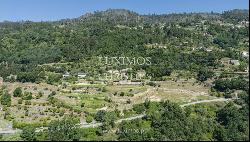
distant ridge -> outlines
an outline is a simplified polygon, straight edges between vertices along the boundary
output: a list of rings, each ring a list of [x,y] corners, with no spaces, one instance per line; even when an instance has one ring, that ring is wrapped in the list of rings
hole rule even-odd
[[[125,9],[106,9],[108,10],[90,12],[76,18],[71,18],[63,19],[56,21],[40,21],[43,22],[75,22],[84,21],[97,20],[115,22],[151,22],[149,23],[155,22],[159,22],[174,21],[172,22],[186,20],[187,17],[192,20],[193,17],[193,19],[198,17],[199,18],[217,18],[232,19],[236,22],[249,19],[249,10],[247,9],[235,9],[222,12],[224,13],[206,12],[191,12],[187,13],[185,12],[179,13],[159,14],[145,14],[141,15],[133,11]],[[1,23],[13,23],[10,21],[3,21],[5,22],[0,22]],[[20,21],[16,23],[25,22],[33,22],[31,21]]]

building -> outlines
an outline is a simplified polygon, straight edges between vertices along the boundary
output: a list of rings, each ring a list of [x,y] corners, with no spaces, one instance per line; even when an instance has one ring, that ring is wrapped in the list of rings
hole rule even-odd
[[[142,85],[142,82],[133,82],[129,80],[122,80],[118,82],[114,82],[115,85]]]
[[[8,80],[12,79],[16,80],[17,79],[17,75],[12,75],[12,74],[8,76],[7,75],[7,79],[10,79]]]
[[[204,49],[208,52],[212,52],[214,50],[210,48],[208,48]]]
[[[3,85],[3,79],[4,78],[0,77],[0,86]]]
[[[244,51],[241,53],[242,57],[248,58],[249,56],[249,52],[248,51]]]
[[[77,74],[78,78],[81,79],[85,78],[87,76],[86,73],[81,73],[81,72]]]
[[[224,65],[233,65],[237,66],[240,65],[240,61],[238,60],[236,60],[228,58],[223,58],[222,60],[221,58],[221,63]]]
[[[240,22],[240,23],[242,26],[249,27],[249,21],[244,21],[246,20]]]
[[[65,78],[70,77],[70,73],[66,72],[67,73],[63,74],[63,78]]]
[[[240,64],[239,60],[230,60],[230,64],[238,66],[239,64],[240,66]]]
[[[223,58],[220,60],[223,65],[229,65],[231,60],[230,58]]]

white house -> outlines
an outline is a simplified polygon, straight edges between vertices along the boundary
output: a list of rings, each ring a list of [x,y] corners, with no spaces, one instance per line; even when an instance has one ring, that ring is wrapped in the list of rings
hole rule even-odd
[[[8,76],[7,79],[12,79],[16,80],[17,79],[17,75],[12,75],[12,74]]]
[[[78,79],[79,77],[81,79],[86,77],[87,76],[86,73],[78,73],[77,77],[78,75]]]
[[[248,51],[244,51],[241,53],[242,57],[248,58],[249,56],[249,52]]]
[[[121,80],[117,83],[115,84],[120,85],[140,85],[143,83],[141,82],[133,82],[130,80]]]
[[[240,66],[240,64],[239,60],[230,60],[230,64],[238,66],[239,64]]]
[[[208,48],[204,49],[208,52],[212,52],[214,50],[210,48]]]
[[[70,77],[70,73],[66,72],[67,73],[63,74],[63,78],[65,78]]]

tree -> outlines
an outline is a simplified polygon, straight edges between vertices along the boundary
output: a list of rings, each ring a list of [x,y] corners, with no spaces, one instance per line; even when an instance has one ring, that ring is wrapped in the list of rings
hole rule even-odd
[[[49,85],[50,84],[58,83],[62,77],[62,75],[58,74],[50,74],[47,79],[46,81]]]
[[[217,112],[217,121],[222,125],[214,132],[214,136],[217,140],[222,141],[234,141],[238,140],[245,141],[249,140],[249,118],[248,114],[249,110],[247,107],[237,108],[233,103],[229,103],[222,109]]]
[[[19,87],[14,90],[13,95],[15,97],[22,97],[22,89]]]
[[[97,112],[95,116],[95,120],[101,122],[105,121],[104,120],[104,116],[106,115],[106,111],[102,110],[101,110]]]
[[[54,141],[63,141],[78,140],[80,139],[79,130],[79,126],[77,125],[79,122],[79,120],[74,118],[68,117],[70,118],[65,118],[61,120],[52,121],[49,125],[48,128],[48,136],[49,140]]]
[[[9,93],[5,90],[4,89],[3,94],[1,97],[1,104],[4,105],[10,106],[11,104],[11,97]]]
[[[148,141],[152,139],[151,135],[149,134],[153,132],[151,131],[150,130],[150,125],[145,121],[136,120],[132,122],[128,121],[123,121],[120,125],[118,131],[116,132],[120,141]]]
[[[214,83],[214,87],[216,90],[224,92],[228,90],[234,90],[232,89],[238,90],[242,90],[248,92],[249,92],[249,81],[248,81],[245,79],[241,77],[237,77],[239,78],[227,79],[223,79],[215,80]]]
[[[24,141],[36,141],[36,131],[35,133],[36,128],[32,126],[28,126],[24,127],[22,132],[20,136]]]
[[[89,123],[91,123],[93,121],[93,117],[89,115],[86,117],[86,122]]]
[[[203,82],[212,77],[213,77],[214,73],[211,71],[206,70],[208,69],[203,69],[199,70],[199,71],[197,75],[197,80],[201,81],[202,82]]]
[[[33,97],[31,92],[24,92],[23,96],[22,94],[22,99],[25,100],[29,100],[33,99]]]

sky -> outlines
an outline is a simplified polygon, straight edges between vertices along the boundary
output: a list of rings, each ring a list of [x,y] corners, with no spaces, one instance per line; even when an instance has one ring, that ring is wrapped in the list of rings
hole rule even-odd
[[[227,10],[238,9],[249,9],[249,0],[0,0],[0,21],[19,21],[23,20],[38,21],[52,21],[69,18],[75,18],[89,12],[99,11],[106,10],[110,8],[115,9],[126,9],[134,11],[140,14],[161,14],[172,13],[195,12],[222,12]]]

